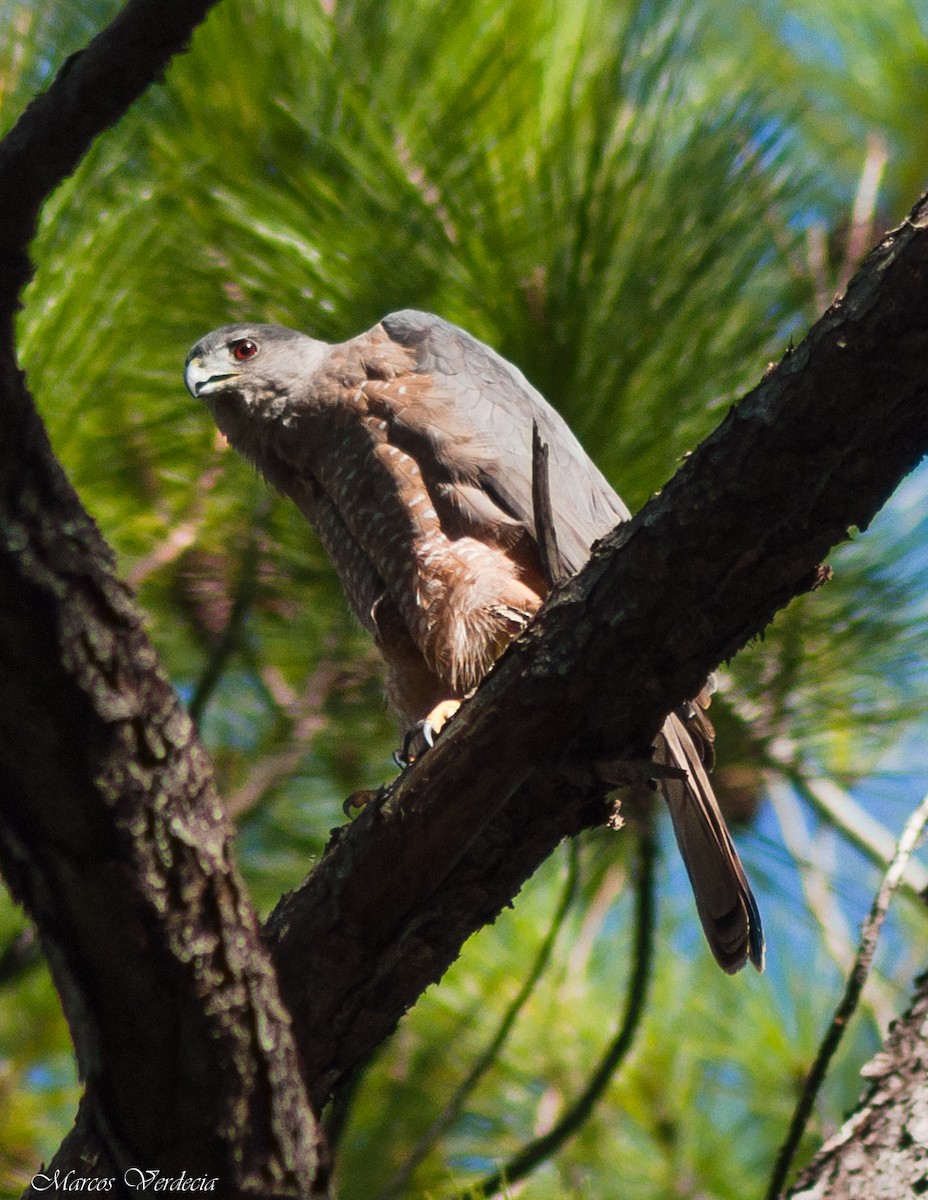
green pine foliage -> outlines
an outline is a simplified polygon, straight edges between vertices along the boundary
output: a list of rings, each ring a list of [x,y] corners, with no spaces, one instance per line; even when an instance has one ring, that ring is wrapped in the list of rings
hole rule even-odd
[[[333,574],[305,522],[226,448],[181,382],[185,351],[208,328],[246,318],[282,322],[328,340],[348,338],[403,305],[432,310],[462,324],[513,360],[564,414],[631,507],[639,507],[811,320],[838,271],[869,136],[890,148],[879,206],[899,218],[925,172],[926,33],[916,0],[827,0],[813,14],[787,0],[717,5],[671,0],[463,0],[451,9],[435,0],[223,0],[161,83],[93,151],[47,204],[34,250],[38,269],[19,321],[22,360],[59,457],[139,593],[164,661],[199,722],[239,828],[238,853],[262,912],[312,868],[349,792],[389,780],[395,733],[383,709],[377,655],[349,617]],[[758,1196],[839,982],[773,821],[765,813],[743,841],[771,932],[771,973],[729,981],[710,963],[671,847],[661,881],[662,913],[651,1001],[632,1053],[583,1131],[527,1183],[525,1197]],[[859,781],[922,724],[924,608],[917,595],[924,543],[918,479],[869,534],[835,555],[836,581],[793,606],[725,671],[725,692],[716,700],[721,763],[742,769],[741,805],[753,817],[767,771],[783,767]],[[478,1183],[571,1104],[617,1026],[631,953],[630,838],[599,831],[581,846],[578,887],[546,968],[491,1065],[401,1192],[440,1197]],[[440,987],[431,989],[359,1081],[341,1143],[343,1197],[381,1195],[505,1016],[563,898],[566,862],[556,855],[494,926],[474,936]],[[0,1195],[16,1195],[68,1128],[78,1092],[51,986],[40,967],[0,984]],[[119,6],[111,1],[43,7],[9,0],[0,59],[0,122],[8,129],[25,101]],[[872,1013],[860,1017],[823,1100],[814,1136],[832,1128],[860,1089],[855,1068],[877,1041]],[[901,997],[916,957],[894,951],[885,959],[886,987]],[[856,922],[867,900],[850,886],[858,866],[838,872],[836,889]],[[824,228],[832,257],[816,267],[809,252],[809,229]],[[0,905],[1,947],[22,925],[11,904]],[[909,914],[901,937],[914,946],[925,928]],[[898,795],[882,818],[902,825]]]

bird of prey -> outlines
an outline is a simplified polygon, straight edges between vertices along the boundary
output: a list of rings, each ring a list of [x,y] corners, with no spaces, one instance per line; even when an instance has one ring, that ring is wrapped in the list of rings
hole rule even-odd
[[[184,377],[191,395],[205,402],[223,434],[278,490],[293,500],[314,528],[339,576],[352,611],[373,636],[387,664],[387,700],[405,728],[438,726],[448,710],[475,688],[492,664],[538,609],[555,578],[576,573],[588,559],[593,543],[631,515],[562,419],[515,367],[463,330],[435,316],[409,310],[391,314],[357,337],[333,346],[275,325],[237,324],[212,331],[191,348]],[[758,909],[709,782],[712,734],[702,698],[666,718],[655,756],[686,775],[660,780],[710,948],[723,969],[733,973],[750,960],[759,971],[763,965],[764,943]],[[546,447],[544,504],[537,491],[538,445]]]

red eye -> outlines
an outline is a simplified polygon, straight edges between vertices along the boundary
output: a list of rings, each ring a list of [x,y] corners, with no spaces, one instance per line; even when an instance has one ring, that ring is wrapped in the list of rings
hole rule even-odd
[[[233,358],[239,361],[245,361],[254,357],[258,351],[258,347],[256,343],[249,339],[240,339],[230,344],[230,348]]]

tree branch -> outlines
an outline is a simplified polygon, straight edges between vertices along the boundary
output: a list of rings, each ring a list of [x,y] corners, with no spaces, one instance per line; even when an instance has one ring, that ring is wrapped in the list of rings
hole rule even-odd
[[[21,290],[33,275],[27,248],[36,230],[39,212],[46,198],[73,171],[96,137],[117,122],[152,83],[161,78],[171,58],[183,49],[216,0],[130,0],[109,26],[64,64],[50,87],[33,100],[0,146],[0,311],[6,317],[15,311]]]

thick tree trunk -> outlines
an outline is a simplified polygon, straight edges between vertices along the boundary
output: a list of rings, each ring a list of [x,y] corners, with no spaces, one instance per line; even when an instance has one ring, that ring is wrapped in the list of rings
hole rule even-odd
[[[913,1200],[928,1193],[928,974],[917,980],[915,998],[909,1010],[891,1027],[884,1047],[861,1072],[871,1082],[859,1105],[803,1173],[790,1193],[791,1200]]]
[[[220,1176],[231,1196],[260,1178],[262,1194],[301,1195],[300,1173],[312,1163],[311,1121],[277,984],[229,851],[229,835],[206,759],[144,633],[141,615],[112,573],[112,557],[57,469],[33,417],[4,428],[0,489],[0,863],[13,894],[25,904],[37,925],[57,984],[107,1153],[115,1164],[159,1163],[168,1171]],[[0,380],[0,392],[7,401],[20,378],[8,374]]]
[[[0,320],[0,863],[12,891],[35,919],[67,1015],[87,1092],[78,1125],[49,1170],[110,1175],[118,1182],[126,1168],[156,1167],[170,1176],[208,1176],[221,1196],[299,1197],[309,1194],[314,1167],[314,1125],[275,975],[229,851],[229,830],[213,786],[209,763],[144,631],[142,615],[113,571],[113,556],[58,467],[15,361],[13,318],[18,293],[31,272],[26,250],[44,194],[73,167],[96,133],[118,117],[183,43],[209,4],[145,2],[130,3],[111,28],[65,67],[48,93],[36,100],[0,148],[0,254],[3,264]]]

